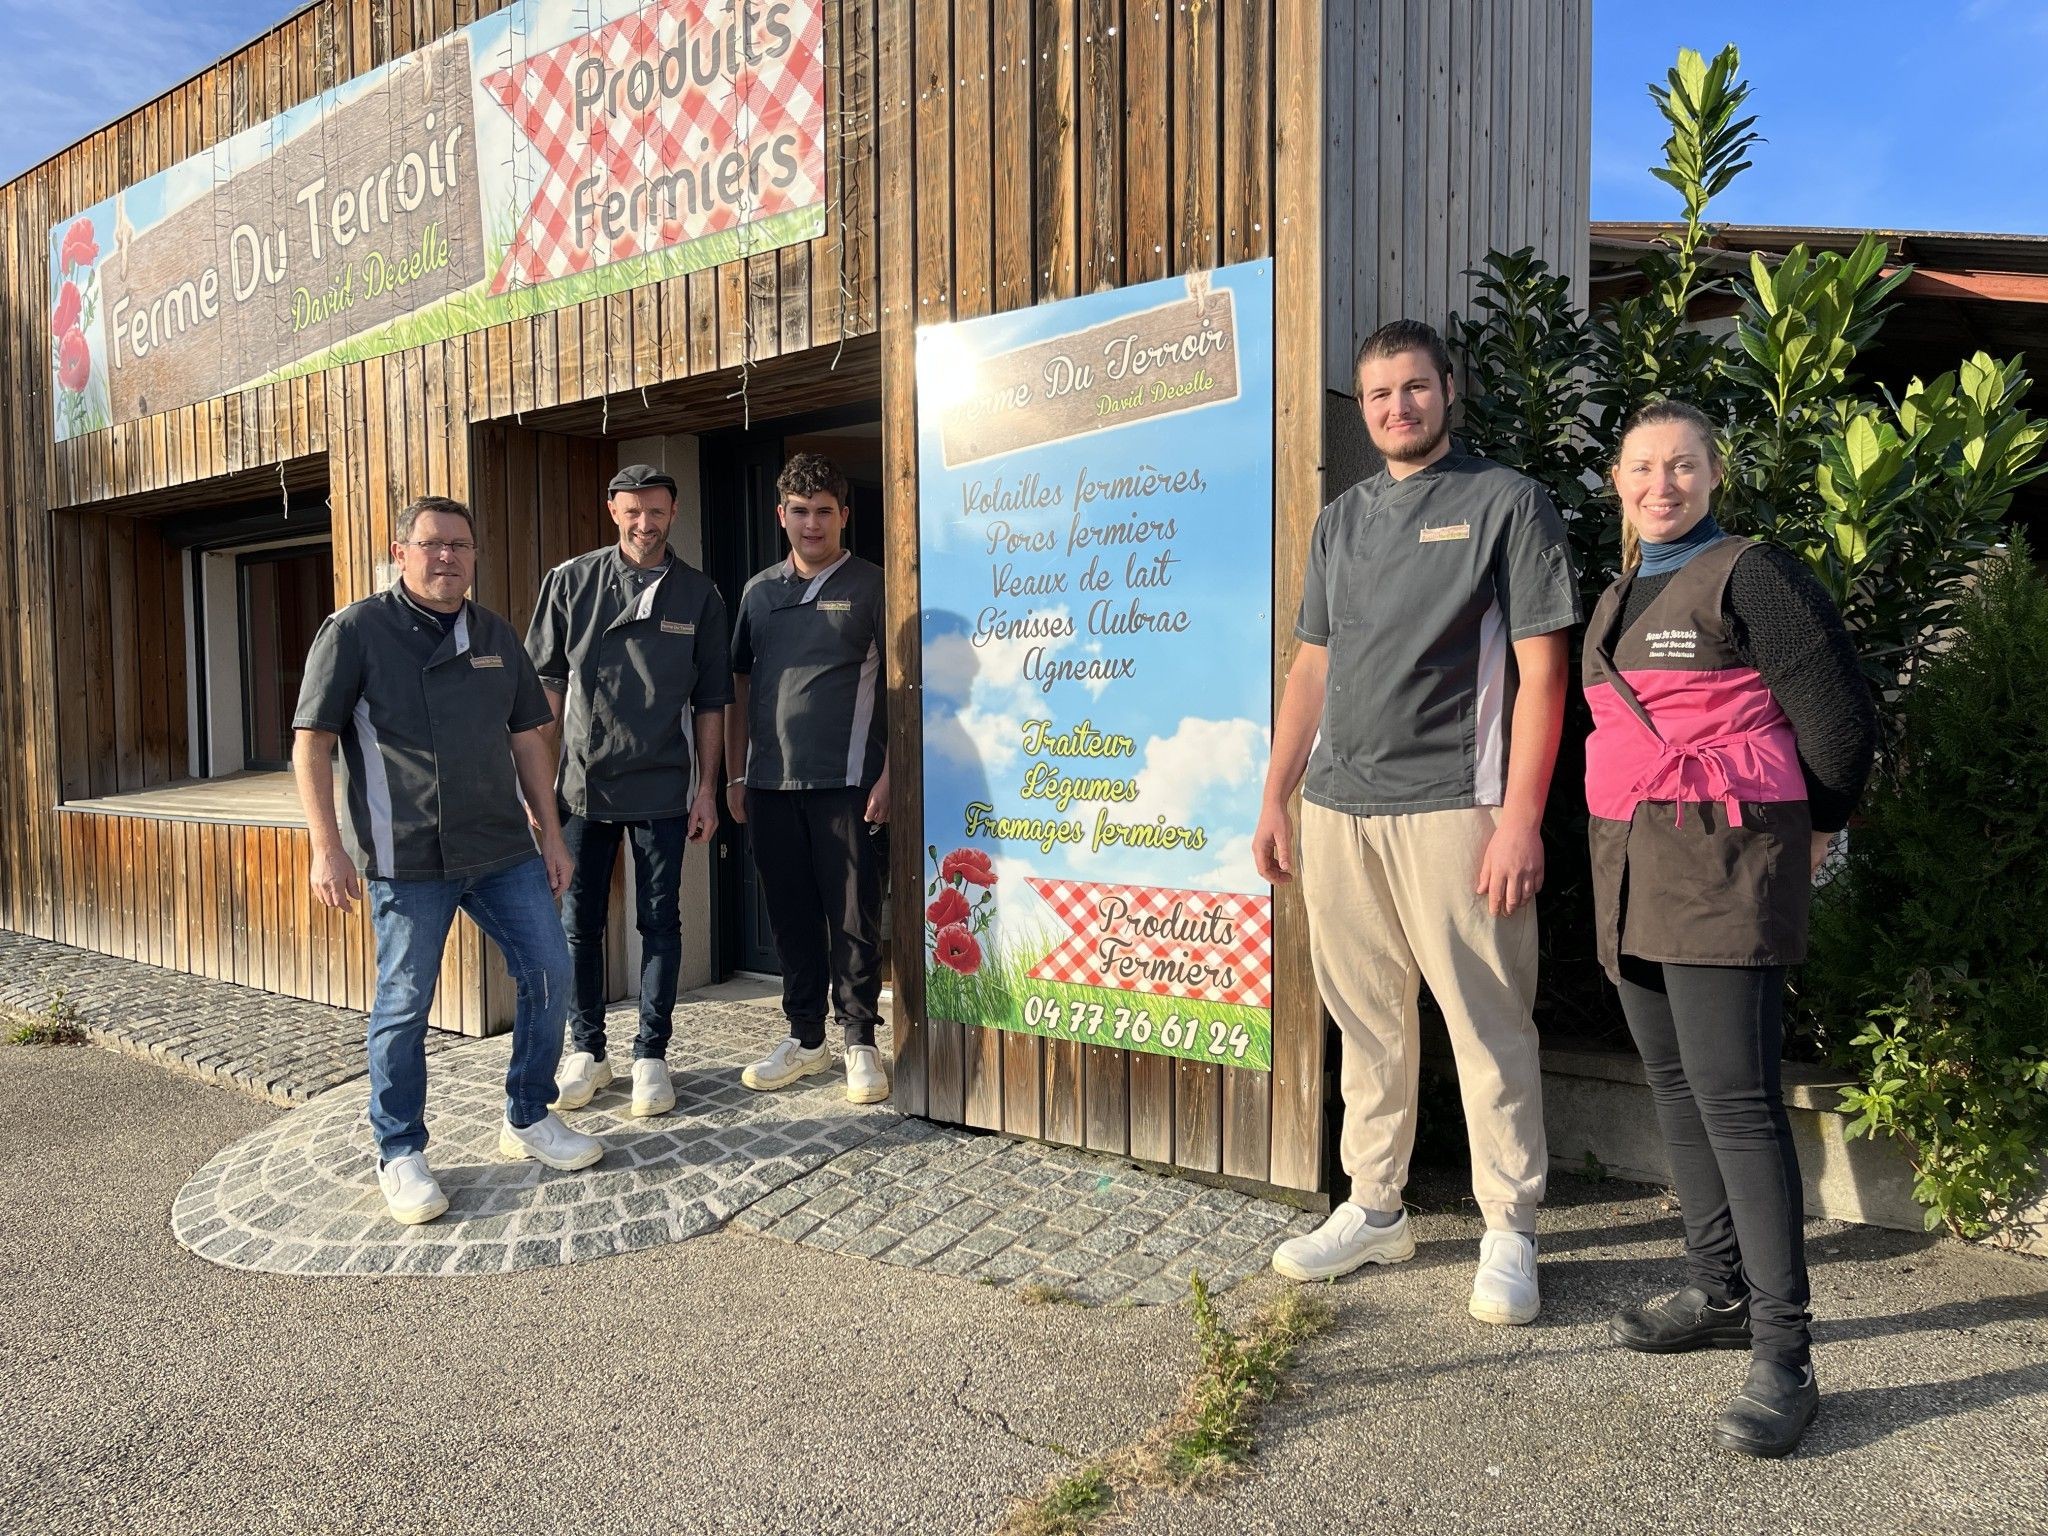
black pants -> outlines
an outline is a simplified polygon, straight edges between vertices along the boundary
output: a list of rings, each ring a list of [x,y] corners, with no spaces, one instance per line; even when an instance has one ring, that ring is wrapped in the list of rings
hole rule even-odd
[[[1810,1360],[1809,1290],[1803,1243],[1803,1190],[1780,1083],[1784,968],[1705,966],[1650,962],[1624,956],[1619,995],[1646,1069],[1682,1209],[1690,1279],[1718,1303],[1749,1296],[1754,1354],[1800,1370]]]
[[[634,884],[642,958],[639,994],[639,1026],[633,1057],[662,1059],[670,1042],[681,955],[679,889],[687,838],[687,816],[630,822],[593,821],[573,814],[563,819],[563,837],[575,868],[563,902],[563,924],[573,963],[575,997],[570,1019],[571,1048],[605,1058],[605,937],[612,876],[622,840],[630,837],[634,862]]]
[[[784,1008],[793,1036],[808,1047],[824,1043],[828,998],[849,1046],[874,1044],[881,980],[880,923],[882,859],[878,838],[864,818],[867,791],[855,788],[779,791],[748,789],[746,797],[751,844],[783,973]]]

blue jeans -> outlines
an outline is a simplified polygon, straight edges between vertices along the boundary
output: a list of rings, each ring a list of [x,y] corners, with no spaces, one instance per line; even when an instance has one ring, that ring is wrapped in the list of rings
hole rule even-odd
[[[369,879],[367,885],[377,953],[378,983],[368,1027],[369,1112],[381,1159],[389,1161],[427,1146],[425,1033],[448,934],[457,910],[465,910],[502,953],[517,989],[512,1054],[506,1078],[507,1118],[516,1126],[528,1126],[543,1118],[556,1094],[554,1079],[571,988],[571,964],[542,860],[537,856],[508,869],[475,878],[396,880]]]
[[[672,1033],[672,1014],[678,988],[682,948],[679,891],[687,840],[687,816],[625,822],[595,821],[571,814],[563,820],[563,835],[575,867],[563,904],[563,923],[574,968],[574,1006],[569,1025],[574,1049],[605,1059],[605,937],[612,876],[622,840],[630,837],[633,852],[638,931],[642,942],[638,1033],[633,1052],[635,1059],[664,1059]]]

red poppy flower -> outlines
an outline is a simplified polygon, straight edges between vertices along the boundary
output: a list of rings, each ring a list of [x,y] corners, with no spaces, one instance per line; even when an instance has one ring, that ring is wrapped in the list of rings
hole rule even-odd
[[[78,392],[84,390],[90,375],[91,360],[89,348],[81,331],[74,326],[64,334],[59,345],[59,382],[67,391]]]
[[[78,325],[82,310],[82,299],[75,284],[67,279],[61,287],[51,323],[52,335],[60,337]]]
[[[100,253],[94,237],[93,227],[90,218],[80,217],[68,230],[62,243],[60,259],[63,270],[68,271],[75,267],[91,266]]]
[[[988,854],[978,850],[963,848],[949,853],[942,862],[941,869],[942,878],[950,879],[956,876],[967,883],[983,887],[991,887],[998,881]]]
[[[927,920],[936,928],[944,928],[950,925],[962,923],[970,916],[970,909],[966,898],[959,889],[949,885],[943,888],[938,896],[926,909]]]
[[[956,923],[939,930],[935,945],[935,959],[963,975],[970,975],[978,971],[982,962],[982,951],[977,941],[964,926]]]

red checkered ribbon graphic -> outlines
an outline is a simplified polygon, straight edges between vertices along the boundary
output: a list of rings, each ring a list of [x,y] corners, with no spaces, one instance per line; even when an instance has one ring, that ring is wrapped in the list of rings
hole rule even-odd
[[[779,0],[774,9],[792,36],[787,52],[766,59],[781,38],[762,29],[763,7],[747,5],[741,13],[755,20],[750,64],[741,45],[733,0],[659,0],[639,11],[484,77],[483,84],[542,158],[546,168],[490,290],[494,293],[592,269],[823,200],[824,94],[820,0]],[[614,194],[626,198],[615,234],[607,232],[603,209]],[[586,96],[601,82],[603,95],[577,112],[579,81]],[[594,178],[583,194],[580,220],[577,188]],[[780,157],[768,148],[787,135]],[[740,158],[736,178],[728,156]]]
[[[1269,897],[1029,877],[1028,883],[1072,933],[1028,973],[1032,978],[1265,1008],[1271,1005],[1272,917]]]

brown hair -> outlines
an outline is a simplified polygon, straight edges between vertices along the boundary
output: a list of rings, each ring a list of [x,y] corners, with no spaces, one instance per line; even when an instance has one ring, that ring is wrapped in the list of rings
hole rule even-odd
[[[1395,357],[1410,351],[1422,351],[1428,355],[1441,380],[1448,382],[1453,370],[1450,355],[1439,333],[1426,323],[1408,319],[1400,319],[1383,324],[1365,339],[1355,358],[1353,378],[1356,386],[1365,361]]]
[[[800,452],[789,458],[776,483],[778,504],[783,504],[793,495],[807,497],[824,493],[832,494],[843,509],[849,504],[849,487],[845,475],[833,461],[824,455],[812,452]]]
[[[399,512],[394,524],[394,540],[400,543],[408,542],[418,517],[426,513],[460,516],[469,526],[473,538],[475,534],[475,520],[470,508],[461,501],[441,496],[423,496],[410,503]]]
[[[1717,472],[1722,469],[1725,461],[1712,421],[1703,411],[1687,402],[1668,398],[1650,402],[1638,407],[1625,421],[1618,443],[1612,468],[1618,470],[1624,446],[1629,436],[1640,428],[1671,423],[1681,423],[1691,428],[1705,447],[1711,465]],[[1639,567],[1642,558],[1640,534],[1624,512],[1622,519],[1622,571],[1625,575]]]

